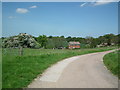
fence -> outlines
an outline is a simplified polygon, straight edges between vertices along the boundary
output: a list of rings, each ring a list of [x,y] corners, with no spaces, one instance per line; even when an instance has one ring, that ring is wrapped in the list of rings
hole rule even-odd
[[[15,49],[11,48],[2,48],[2,54],[5,55],[14,55],[18,56],[20,51],[19,52],[19,48],[13,48]]]

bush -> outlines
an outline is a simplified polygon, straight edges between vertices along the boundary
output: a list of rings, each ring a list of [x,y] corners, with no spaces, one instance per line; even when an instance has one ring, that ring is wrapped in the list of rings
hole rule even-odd
[[[10,47],[15,48],[18,47],[16,48],[21,47],[25,48],[23,47],[28,48],[40,48],[41,45],[33,38],[34,37],[25,33],[20,33],[19,35],[6,38],[3,39],[2,43],[2,47],[5,48],[10,48]]]

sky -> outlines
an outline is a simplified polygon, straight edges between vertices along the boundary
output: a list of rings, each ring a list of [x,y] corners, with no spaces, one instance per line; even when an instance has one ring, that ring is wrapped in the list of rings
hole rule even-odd
[[[75,37],[84,37],[89,36],[96,37],[107,34],[111,33],[116,34],[118,34],[118,3],[116,2],[107,3],[95,2],[97,3],[89,2],[3,2],[2,5],[2,22],[2,35],[3,37],[7,37],[15,35],[17,35],[20,33],[26,33],[30,34],[34,36],[44,35],[51,36],[49,35],[56,36],[62,36],[62,35],[66,37],[70,36]]]
[[[0,1],[0,37],[2,37],[2,3]]]

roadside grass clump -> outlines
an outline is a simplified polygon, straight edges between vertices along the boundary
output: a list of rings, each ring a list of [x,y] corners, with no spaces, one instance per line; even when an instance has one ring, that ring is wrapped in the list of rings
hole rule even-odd
[[[23,56],[19,56],[19,54],[15,54],[17,53],[17,49],[13,49],[12,51],[16,51],[14,52],[16,53],[11,53],[11,51],[12,50],[7,49],[5,51],[4,53],[4,49],[3,47],[2,60],[2,87],[5,88],[23,88],[28,86],[37,76],[42,74],[46,69],[57,62],[66,58],[78,55],[86,54],[96,52],[106,51],[109,50],[116,49],[116,47],[105,47],[103,48],[85,49],[74,50],[70,50],[66,49],[64,50],[58,49],[54,50],[50,49],[30,49],[26,48],[25,47]]]
[[[106,66],[108,69],[109,70],[115,75],[118,76],[119,80],[120,78],[120,74],[119,70],[120,72],[119,64],[119,60],[118,62],[120,54],[120,50],[118,51],[116,51],[105,55],[103,59],[105,61],[103,61]]]

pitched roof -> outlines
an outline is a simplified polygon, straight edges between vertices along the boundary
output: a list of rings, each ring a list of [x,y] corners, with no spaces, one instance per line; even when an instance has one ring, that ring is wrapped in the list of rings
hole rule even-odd
[[[72,41],[68,43],[70,44],[80,44],[80,42],[74,42],[76,41],[72,42]]]

